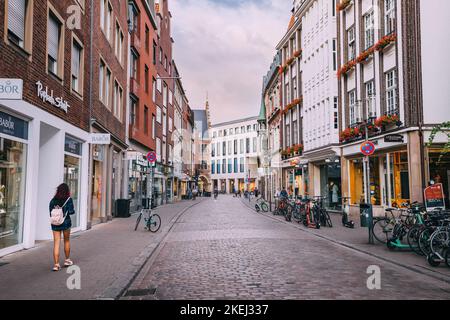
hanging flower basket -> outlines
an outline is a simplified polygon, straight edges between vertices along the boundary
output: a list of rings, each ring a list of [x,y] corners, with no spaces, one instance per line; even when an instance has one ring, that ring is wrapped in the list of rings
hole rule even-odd
[[[392,35],[388,35],[380,39],[380,40],[374,47],[376,51],[381,51],[392,43],[394,43],[397,39],[397,38],[396,34],[390,34]]]
[[[337,11],[341,11],[346,9],[347,8],[352,4],[352,0],[341,0],[339,4],[337,4]]]

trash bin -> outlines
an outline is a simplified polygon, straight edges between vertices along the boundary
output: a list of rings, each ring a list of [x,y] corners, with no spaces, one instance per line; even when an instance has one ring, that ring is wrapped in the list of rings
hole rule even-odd
[[[360,215],[361,227],[363,227],[368,228],[372,226],[373,220],[373,207],[371,204],[361,203],[360,206]]]
[[[128,199],[117,199],[116,202],[116,213],[115,217],[123,218],[127,218],[131,216],[130,211],[130,202],[132,202]]]

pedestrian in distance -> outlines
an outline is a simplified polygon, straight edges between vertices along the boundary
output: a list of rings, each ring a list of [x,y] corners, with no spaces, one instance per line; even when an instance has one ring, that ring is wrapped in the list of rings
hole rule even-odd
[[[75,214],[74,204],[70,194],[70,190],[67,184],[63,183],[57,187],[56,193],[51,200],[49,205],[51,229],[52,229],[54,242],[53,252],[54,264],[53,271],[59,271],[61,268],[59,261],[60,252],[61,234],[64,236],[64,252],[65,256],[64,267],[68,267],[73,265],[70,255],[71,250],[70,243],[70,235],[72,224],[70,216]]]

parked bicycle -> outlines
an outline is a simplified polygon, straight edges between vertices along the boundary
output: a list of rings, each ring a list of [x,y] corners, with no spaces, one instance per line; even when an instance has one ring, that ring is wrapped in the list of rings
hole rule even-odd
[[[313,208],[318,212],[320,222],[322,226],[329,227],[333,227],[333,226],[330,215],[324,206],[324,201],[328,198],[326,197],[321,196],[317,196],[313,198],[315,199]]]
[[[258,198],[257,198],[255,206],[255,210],[259,213],[261,211],[265,212],[267,213],[269,211],[269,207],[267,202],[262,196]]]
[[[154,212],[153,214],[151,209],[142,209],[139,214],[136,222],[135,231],[137,230],[141,220],[143,216],[144,217],[145,229],[153,233],[155,233],[160,229],[161,223],[161,219],[159,215],[155,213]]]

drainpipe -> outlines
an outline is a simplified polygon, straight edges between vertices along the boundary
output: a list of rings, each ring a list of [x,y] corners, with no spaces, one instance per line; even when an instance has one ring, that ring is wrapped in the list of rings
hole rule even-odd
[[[419,129],[420,149],[421,167],[422,185],[422,189],[426,188],[427,186],[425,170],[425,149],[424,151],[425,146],[424,139],[423,127],[422,118],[419,122]],[[425,202],[424,195],[423,191],[421,194],[423,203]]]
[[[92,134],[92,112],[93,104],[92,106],[93,96],[93,44],[94,46],[93,38],[94,16],[94,0],[90,0],[90,30],[89,67],[90,74],[89,77],[89,133]],[[91,216],[91,207],[92,203],[91,199],[92,189],[92,180],[93,164],[91,158],[93,154],[92,150],[92,146],[93,145],[89,144],[89,150],[88,181],[88,185],[87,214],[87,229],[91,229],[92,225]]]

